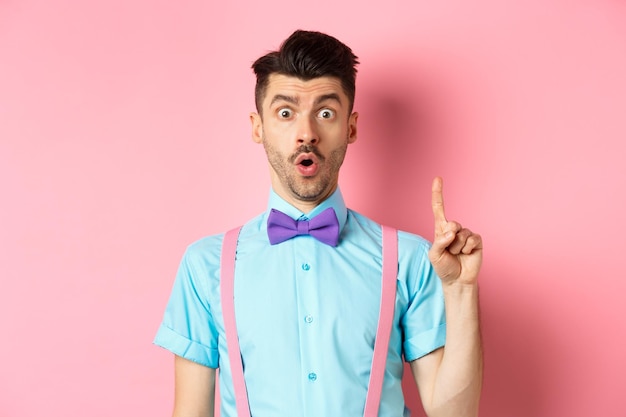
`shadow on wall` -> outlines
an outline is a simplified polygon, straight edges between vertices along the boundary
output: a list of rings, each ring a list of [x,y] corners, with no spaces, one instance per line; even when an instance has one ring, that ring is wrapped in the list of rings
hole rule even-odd
[[[480,415],[484,417],[524,417],[550,415],[547,411],[551,406],[551,392],[555,391],[553,380],[554,376],[553,371],[558,361],[556,341],[548,327],[533,314],[528,314],[528,310],[533,308],[530,302],[521,306],[519,299],[511,298],[510,302],[503,304],[487,300],[481,301],[485,362],[485,373]],[[498,271],[483,277],[490,280],[505,276],[503,271]]]
[[[430,237],[432,233],[432,215],[430,207],[430,190],[433,177],[442,174],[433,157],[442,138],[449,134],[440,114],[440,103],[441,94],[437,85],[411,71],[410,65],[403,63],[393,63],[385,60],[384,70],[374,73],[365,73],[361,75],[354,109],[359,112],[358,139],[351,147],[344,171],[350,174],[343,183],[349,184],[346,188],[351,191],[351,206],[379,222]]]
[[[485,360],[485,373],[480,413],[480,417],[528,417],[546,415],[552,415],[549,411],[552,406],[551,393],[557,390],[554,370],[559,368],[558,346],[555,339],[545,324],[534,316],[525,314],[529,306],[525,306],[510,304],[498,306],[482,297],[482,324]],[[412,412],[411,417],[426,417],[417,393],[417,388],[410,371],[410,367],[406,363],[403,384],[407,406]],[[483,274],[483,280],[489,280],[503,274]]]
[[[464,135],[462,121],[469,117],[459,102],[455,102],[454,82],[447,83],[444,72],[434,71],[420,75],[419,65],[384,60],[384,69],[377,73],[364,74],[358,89],[355,110],[360,113],[358,139],[351,149],[345,166],[350,176],[343,181],[345,194],[350,193],[348,205],[379,222],[422,235],[428,239],[432,238],[432,216],[430,204],[430,190],[432,178],[436,175],[454,174],[458,176],[458,163],[463,164],[463,155],[446,155]],[[483,291],[481,300],[485,357],[485,376],[481,412],[482,417],[525,417],[538,415],[545,405],[550,383],[549,367],[544,366],[547,360],[545,346],[551,346],[549,351],[557,351],[549,329],[538,320],[537,316],[527,314],[531,303],[519,293],[508,302],[493,290],[489,291],[489,283],[512,274],[506,266],[494,267],[494,260],[486,259],[481,279]],[[408,406],[414,417],[424,416],[410,368],[406,364],[403,385]]]

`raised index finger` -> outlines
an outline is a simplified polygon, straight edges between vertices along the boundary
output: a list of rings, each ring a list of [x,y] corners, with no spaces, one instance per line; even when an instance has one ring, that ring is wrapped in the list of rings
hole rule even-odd
[[[437,177],[433,180],[432,187],[432,208],[434,216],[436,226],[447,223],[447,220],[445,216],[444,204],[442,191],[443,187],[443,181],[441,177]]]

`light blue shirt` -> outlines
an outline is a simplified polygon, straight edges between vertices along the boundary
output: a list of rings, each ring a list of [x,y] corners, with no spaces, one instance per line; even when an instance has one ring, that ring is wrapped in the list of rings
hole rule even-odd
[[[235,273],[235,307],[239,339],[251,412],[253,417],[361,417],[363,413],[379,313],[382,267],[381,227],[377,223],[347,208],[339,190],[306,216],[271,191],[267,211],[245,224],[239,237]],[[222,234],[204,238],[190,245],[184,255],[155,343],[178,355],[206,366],[220,369],[221,417],[236,417],[230,367],[226,346],[219,287]],[[445,315],[441,284],[427,257],[429,243],[421,237],[404,232],[398,232],[399,267],[394,321],[389,347],[379,416],[388,417],[408,416],[402,392],[403,357],[408,361],[418,359],[445,344]],[[274,207],[295,219],[312,217],[329,207],[334,208],[340,223],[340,239],[337,247],[328,246],[309,236],[299,236],[276,245],[269,245],[266,223],[269,210]]]

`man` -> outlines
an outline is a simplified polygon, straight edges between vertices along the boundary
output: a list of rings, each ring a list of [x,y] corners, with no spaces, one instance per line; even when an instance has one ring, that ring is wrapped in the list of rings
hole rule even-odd
[[[216,368],[220,368],[221,416],[237,416],[235,397],[237,366],[243,366],[244,407],[253,417],[335,416],[362,416],[368,396],[371,368],[381,304],[383,255],[381,226],[344,206],[337,178],[348,146],[356,140],[358,113],[353,112],[357,58],[347,46],[330,36],[316,32],[295,31],[278,50],[261,57],[252,65],[257,77],[256,94],[257,113],[250,114],[253,141],[264,146],[269,163],[272,187],[267,211],[245,224],[238,235],[234,273],[234,311],[239,352],[230,357],[226,334],[227,302],[220,298],[226,267],[221,263],[223,235],[207,237],[189,246],[182,261],[166,312],[154,343],[175,352],[175,417],[213,416]],[[404,232],[397,233],[398,256],[392,304],[393,314],[380,397],[378,415],[388,417],[408,416],[401,387],[403,360],[408,360],[428,416],[477,416],[482,379],[482,355],[479,326],[477,277],[482,259],[482,238],[445,217],[440,177],[435,179],[431,192],[436,234],[432,246],[420,237]],[[322,217],[334,220],[338,234],[322,242],[311,235],[314,222]],[[292,235],[276,237],[272,234],[277,222],[295,225]]]

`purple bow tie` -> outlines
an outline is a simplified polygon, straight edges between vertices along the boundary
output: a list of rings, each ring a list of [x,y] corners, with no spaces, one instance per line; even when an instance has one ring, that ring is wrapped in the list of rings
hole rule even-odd
[[[334,209],[328,208],[309,221],[303,220],[298,221],[275,209],[271,209],[268,219],[267,228],[269,240],[272,245],[277,244],[294,237],[298,235],[309,235],[326,244],[337,247],[339,235],[339,224]]]

